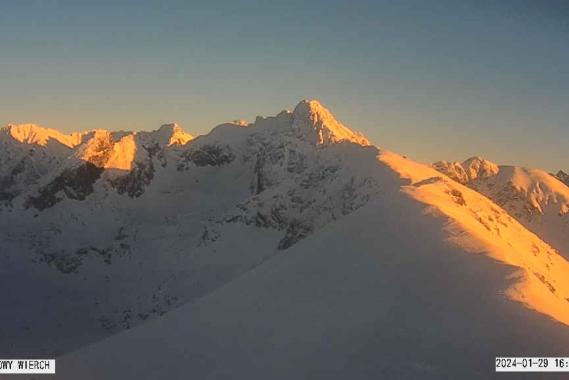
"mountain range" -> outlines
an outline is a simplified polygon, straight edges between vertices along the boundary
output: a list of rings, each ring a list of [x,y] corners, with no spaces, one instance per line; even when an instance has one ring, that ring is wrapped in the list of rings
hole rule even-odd
[[[433,164],[433,167],[455,180],[469,187],[486,196],[505,209],[528,229],[557,249],[565,258],[569,258],[569,188],[563,181],[563,172],[554,177],[543,170],[512,166],[501,166],[480,157],[473,157],[461,163],[441,161]]]
[[[556,177],[540,170],[498,165],[478,157],[459,163],[422,164],[377,146],[361,134],[343,125],[317,100],[302,100],[294,109],[253,121],[221,124],[205,135],[194,137],[172,123],[151,132],[97,130],[67,134],[29,124],[7,126],[0,131],[0,285],[8,290],[0,317],[0,356],[57,356],[59,379],[248,378],[366,379],[371,378],[491,378],[495,356],[563,356],[569,341],[569,190],[560,173]]]

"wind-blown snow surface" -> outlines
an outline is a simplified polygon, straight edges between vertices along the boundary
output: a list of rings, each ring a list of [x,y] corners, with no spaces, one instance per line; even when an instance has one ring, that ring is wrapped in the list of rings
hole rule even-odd
[[[451,163],[444,161],[438,162],[433,165],[437,170],[485,195],[504,208],[514,217],[528,228],[554,247],[559,250],[564,257],[569,258],[569,188],[559,179],[542,170],[511,166],[499,166],[489,161],[479,157],[474,157],[462,163]]]
[[[365,138],[337,122],[325,108],[315,101],[303,101],[292,112],[284,111],[272,118],[259,118],[252,124],[228,123],[182,145],[154,132],[143,134],[98,132],[96,142],[86,139],[71,151],[71,160],[32,177],[29,188],[11,187],[2,218],[2,241],[7,241],[0,279],[4,288],[19,289],[8,301],[14,307],[0,312],[3,356],[60,354],[146,321],[142,325],[59,358],[58,379],[253,378],[489,378],[495,355],[564,355],[569,339],[569,264],[550,247],[489,199],[428,167],[370,145]],[[94,172],[77,183],[78,166],[93,162]],[[107,164],[113,154],[124,151],[115,161],[132,162],[129,170]],[[115,147],[126,138],[134,140],[135,154]]]

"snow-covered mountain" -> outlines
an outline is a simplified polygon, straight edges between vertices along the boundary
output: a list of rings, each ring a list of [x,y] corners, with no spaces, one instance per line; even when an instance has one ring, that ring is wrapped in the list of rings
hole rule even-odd
[[[103,174],[107,182],[118,190],[136,192],[143,189],[123,188],[132,176],[140,176],[142,171],[147,177],[154,172],[152,157],[156,154],[160,163],[164,164],[166,152],[191,140],[192,136],[186,133],[176,124],[165,125],[155,132],[111,132],[104,129],[66,135],[54,130],[44,128],[31,124],[24,125],[10,125],[0,130],[0,146],[2,150],[0,170],[0,199],[6,204],[21,204],[41,210],[52,207],[63,199],[71,199],[82,200],[93,192],[93,186]],[[142,185],[131,183],[132,187]]]
[[[0,287],[13,290],[3,296],[9,307],[0,311],[0,357],[61,355],[127,329],[116,336],[59,358],[57,378],[243,378],[487,378],[495,356],[513,354],[562,355],[569,337],[569,264],[556,250],[518,222],[515,217],[483,195],[425,165],[375,147],[365,137],[341,124],[318,101],[302,101],[293,109],[248,124],[237,122],[218,125],[209,134],[193,138],[176,125],[167,125],[154,132],[113,132],[101,130],[65,135],[33,126],[4,128],[1,139],[0,193],[4,194],[0,214]],[[503,169],[475,164],[462,174],[468,179],[494,176]]]
[[[569,258],[569,188],[557,178],[542,170],[511,166],[499,166],[494,163],[479,157],[474,157],[461,163],[441,161],[433,164],[434,168],[454,179],[483,194],[502,207],[525,226],[561,252],[564,257]]]
[[[328,223],[362,206],[378,190],[362,175],[358,176],[341,165],[341,158],[326,147],[352,140],[365,146],[368,140],[339,123],[318,102],[300,102],[293,112],[285,111],[274,117],[258,118],[253,124],[229,123],[220,125],[207,135],[194,139],[175,124],[166,125],[153,132],[113,132],[102,130],[71,134],[78,137],[73,144],[62,144],[65,135],[35,126],[28,126],[26,135],[11,133],[21,127],[10,126],[4,129],[0,190],[4,194],[0,230],[3,247],[2,284],[23,289],[13,294],[15,306],[0,316],[5,354],[27,354],[33,346],[36,353],[62,352],[160,315],[179,304],[193,300],[256,266],[268,257],[291,246]],[[37,331],[50,331],[49,340]],[[24,294],[30,301],[18,303]],[[48,314],[48,318],[37,319],[39,314]],[[248,241],[240,240],[243,235],[250,236]]]

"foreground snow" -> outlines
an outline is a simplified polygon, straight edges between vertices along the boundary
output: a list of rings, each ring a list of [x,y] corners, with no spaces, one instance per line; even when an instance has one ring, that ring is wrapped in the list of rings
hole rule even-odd
[[[485,254],[504,252],[487,241],[476,241],[477,232],[444,216],[451,207],[447,199],[434,210],[410,198],[419,198],[430,203],[434,198],[421,198],[430,192],[446,197],[437,191],[442,185],[439,181],[416,182],[420,177],[413,178],[414,186],[384,165],[378,163],[377,171],[385,180],[384,197],[338,221],[220,289],[159,319],[58,359],[59,379],[100,379],[104,378],[133,379],[175,378],[210,379],[226,378],[239,379],[263,378],[280,379],[369,379],[374,378],[469,379],[492,378],[494,356],[503,355],[559,355],[565,352],[569,339],[569,329],[564,325],[510,300],[505,291],[519,281],[519,269],[490,259]],[[430,174],[428,169],[386,152],[380,159],[391,167],[403,165],[413,173]],[[481,197],[459,185],[450,184],[462,190],[467,204]],[[521,245],[515,247],[515,254],[526,257]],[[512,221],[511,227],[525,234],[520,226]],[[465,253],[466,242],[469,248],[479,254]],[[474,206],[485,212],[485,204]],[[528,235],[528,239],[539,241],[536,237]]]

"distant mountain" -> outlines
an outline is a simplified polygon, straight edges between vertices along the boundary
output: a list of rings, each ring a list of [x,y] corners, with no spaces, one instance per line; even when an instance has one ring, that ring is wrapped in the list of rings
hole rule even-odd
[[[140,195],[144,181],[148,181],[154,171],[152,159],[155,154],[163,164],[166,152],[191,140],[192,136],[186,133],[176,124],[165,125],[155,132],[112,132],[104,130],[97,130],[66,135],[54,130],[44,128],[31,124],[25,125],[10,125],[0,130],[0,146],[2,150],[0,157],[0,200],[11,203],[19,201],[27,207],[33,207],[39,210],[51,207],[65,198],[70,199],[82,200],[93,192],[93,185],[104,173],[106,182],[118,190]],[[137,177],[137,181],[132,181],[133,177]]]
[[[492,200],[431,168],[374,146],[364,136],[347,128],[316,100],[305,100],[289,111],[249,123],[236,122],[219,125],[206,135],[193,138],[173,123],[152,132],[115,132],[100,130],[65,135],[35,127],[6,127],[0,139],[0,191],[3,195],[0,211],[0,287],[13,290],[2,296],[7,307],[0,314],[0,356],[53,356],[80,350],[58,359],[58,378],[322,378],[479,378],[500,353],[562,355],[569,337],[569,262]],[[465,183],[498,176],[505,169],[474,160],[459,171]],[[542,208],[558,207],[550,194],[544,191],[535,204]],[[130,330],[90,347],[78,348],[128,329]]]
[[[506,210],[529,229],[559,250],[565,257],[569,257],[569,188],[556,178],[542,170],[511,166],[499,166],[480,157],[475,157],[460,163],[451,163],[443,161],[433,164],[434,168],[454,179],[483,194],[491,199]]]

